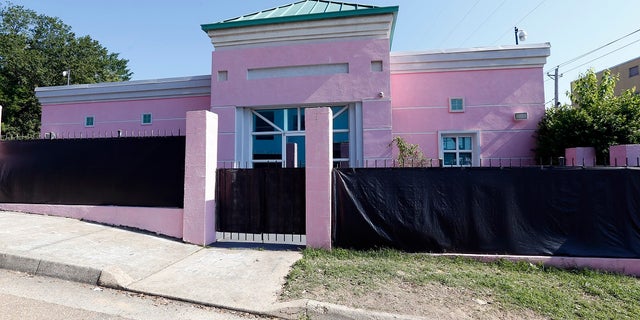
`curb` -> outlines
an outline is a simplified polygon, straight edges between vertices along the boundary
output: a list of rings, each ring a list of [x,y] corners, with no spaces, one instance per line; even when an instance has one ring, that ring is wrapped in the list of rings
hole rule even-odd
[[[98,284],[102,271],[98,269],[47,260],[22,256],[14,254],[0,253],[0,268],[42,276],[52,277],[61,279],[71,281],[94,285]]]
[[[305,308],[307,317],[313,320],[357,320],[361,319],[366,320],[429,320],[434,318],[430,318],[415,316],[410,316],[394,314],[383,312],[379,312],[362,309],[357,309],[344,306],[311,300],[308,300]]]
[[[23,256],[18,254],[0,253],[0,269],[12,270],[29,274],[49,277],[81,283],[100,286],[132,292],[161,297],[173,300],[191,303],[262,316],[273,316],[284,319],[299,319],[300,315],[306,315],[308,319],[317,320],[329,319],[334,320],[354,320],[358,319],[371,320],[427,320],[431,318],[401,315],[351,308],[345,306],[310,300],[299,300],[281,303],[275,309],[267,310],[259,310],[241,309],[207,302],[191,300],[173,296],[135,290],[128,287],[134,280],[127,274],[117,267],[108,267],[103,270],[82,266]]]

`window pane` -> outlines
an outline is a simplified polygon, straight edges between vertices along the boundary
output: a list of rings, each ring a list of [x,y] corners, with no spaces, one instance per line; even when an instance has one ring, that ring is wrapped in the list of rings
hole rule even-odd
[[[286,138],[287,145],[286,156],[286,167],[304,167],[305,163],[305,136],[291,136]],[[295,159],[296,161],[296,166],[293,165]]]
[[[285,111],[282,109],[277,110],[265,110],[255,111],[270,122],[275,124],[277,127],[273,126],[266,121],[259,117],[255,114],[253,115],[254,121],[254,132],[266,132],[281,131],[281,128],[284,128],[284,115]]]
[[[446,166],[453,166],[457,165],[456,153],[444,153],[444,159],[443,159],[445,167]]]
[[[349,129],[349,117],[348,110],[346,110],[343,112],[338,116],[334,118],[333,123],[333,129],[336,130],[345,129]],[[332,107],[332,110],[334,115],[344,109],[344,107]]]
[[[282,160],[282,135],[280,134],[271,135],[253,136],[253,160]]]
[[[301,126],[300,130],[303,131],[305,130],[305,109],[303,108],[301,108],[301,113],[300,118],[301,116],[300,122],[300,126]]]
[[[349,133],[335,133],[333,136],[333,158],[349,158]]]
[[[288,124],[287,130],[296,131],[298,130],[298,109],[296,108],[291,108],[293,109],[288,109],[286,110],[287,114]]]
[[[463,111],[464,109],[463,103],[463,99],[455,98],[451,99],[450,100],[450,110],[453,111]]]
[[[471,143],[472,140],[471,137],[459,137],[458,140],[458,149],[461,150],[472,150]]]
[[[443,149],[446,150],[456,150],[456,138],[454,137],[443,137]]]
[[[472,164],[472,153],[468,152],[460,152],[459,155],[460,161],[460,165],[465,166],[471,166]]]

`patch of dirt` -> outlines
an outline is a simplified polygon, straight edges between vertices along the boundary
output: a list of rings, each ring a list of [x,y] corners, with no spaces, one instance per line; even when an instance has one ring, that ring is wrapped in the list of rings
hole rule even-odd
[[[489,320],[500,319],[512,320],[521,319],[547,319],[528,310],[506,310],[495,303],[490,294],[480,296],[462,288],[454,288],[432,283],[419,286],[414,286],[398,282],[392,286],[382,289],[356,293],[347,286],[340,288],[332,288],[330,291],[320,287],[303,293],[302,298],[342,305],[355,308],[387,312],[395,314],[421,316],[436,319],[485,319]]]

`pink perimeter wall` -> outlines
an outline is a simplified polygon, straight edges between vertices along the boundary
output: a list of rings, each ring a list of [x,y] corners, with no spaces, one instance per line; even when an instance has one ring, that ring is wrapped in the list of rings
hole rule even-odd
[[[468,131],[479,133],[480,158],[485,159],[496,158],[527,158],[532,159],[535,142],[534,134],[538,123],[544,113],[544,93],[542,68],[516,68],[510,69],[452,71],[391,74],[393,134],[404,137],[409,143],[418,143],[427,157],[435,159],[439,158],[439,133]],[[449,98],[464,98],[464,112],[449,112]],[[528,112],[528,120],[513,120],[516,112]]]
[[[127,136],[150,135],[153,129],[155,135],[178,135],[178,130],[183,136],[186,128],[186,111],[208,110],[211,98],[208,94],[207,96],[129,100],[124,100],[93,102],[86,102],[42,105],[42,122],[41,133],[55,132],[58,137],[71,137],[76,136],[91,137],[109,136],[121,129]],[[141,119],[143,113],[152,113],[152,124],[142,126]],[[85,120],[86,116],[94,116],[94,127],[85,127]]]

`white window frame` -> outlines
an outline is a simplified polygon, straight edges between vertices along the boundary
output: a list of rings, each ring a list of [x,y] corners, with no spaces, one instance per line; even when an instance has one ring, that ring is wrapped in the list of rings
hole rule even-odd
[[[95,125],[95,116],[91,115],[87,115],[89,116],[85,116],[84,123],[84,127],[90,128],[88,127],[94,127]],[[87,121],[90,117],[92,120],[92,124],[90,125],[87,124]]]
[[[285,142],[287,136],[305,136],[307,131],[284,130],[284,128],[278,128],[283,131],[253,133],[253,121],[254,111],[276,109],[293,109],[297,107],[283,106],[281,107],[238,107],[236,110],[236,120],[237,132],[235,142],[236,147],[235,158],[241,167],[253,168],[253,163],[260,163],[260,160],[253,160],[253,136],[261,134],[282,134]],[[332,134],[339,133],[349,133],[349,158],[338,159],[334,159],[335,162],[348,160],[351,167],[355,167],[357,163],[362,163],[362,107],[361,103],[347,103],[344,110],[333,115],[334,118],[345,112],[349,113],[349,129],[334,129]],[[315,107],[319,105],[302,105],[298,108],[304,108]],[[286,155],[283,155],[283,161],[274,161],[286,164]],[[300,128],[300,123],[297,127]],[[270,162],[275,162],[271,159]]]
[[[144,113],[142,114],[141,115],[141,125],[152,125],[153,121],[153,117],[152,113]],[[145,122],[145,116],[148,115],[150,119],[150,121],[149,122]]]
[[[464,113],[465,111],[465,99],[461,97],[450,97],[449,100],[449,112],[452,113]],[[454,110],[453,107],[453,101],[455,100],[460,100],[462,104],[462,109],[458,110]]]
[[[451,165],[444,165],[444,152],[456,152],[457,154],[461,152],[469,152],[465,150],[457,150],[457,144],[455,151],[444,150],[443,142],[443,138],[448,137],[471,137],[472,141],[472,148],[471,152],[472,156],[472,161],[471,165],[462,165],[458,164],[452,167],[475,166],[480,166],[480,157],[481,153],[480,144],[480,131],[438,131],[438,137],[439,159],[443,159],[443,166],[447,167],[451,167]],[[459,159],[459,155],[457,155],[457,159]]]

